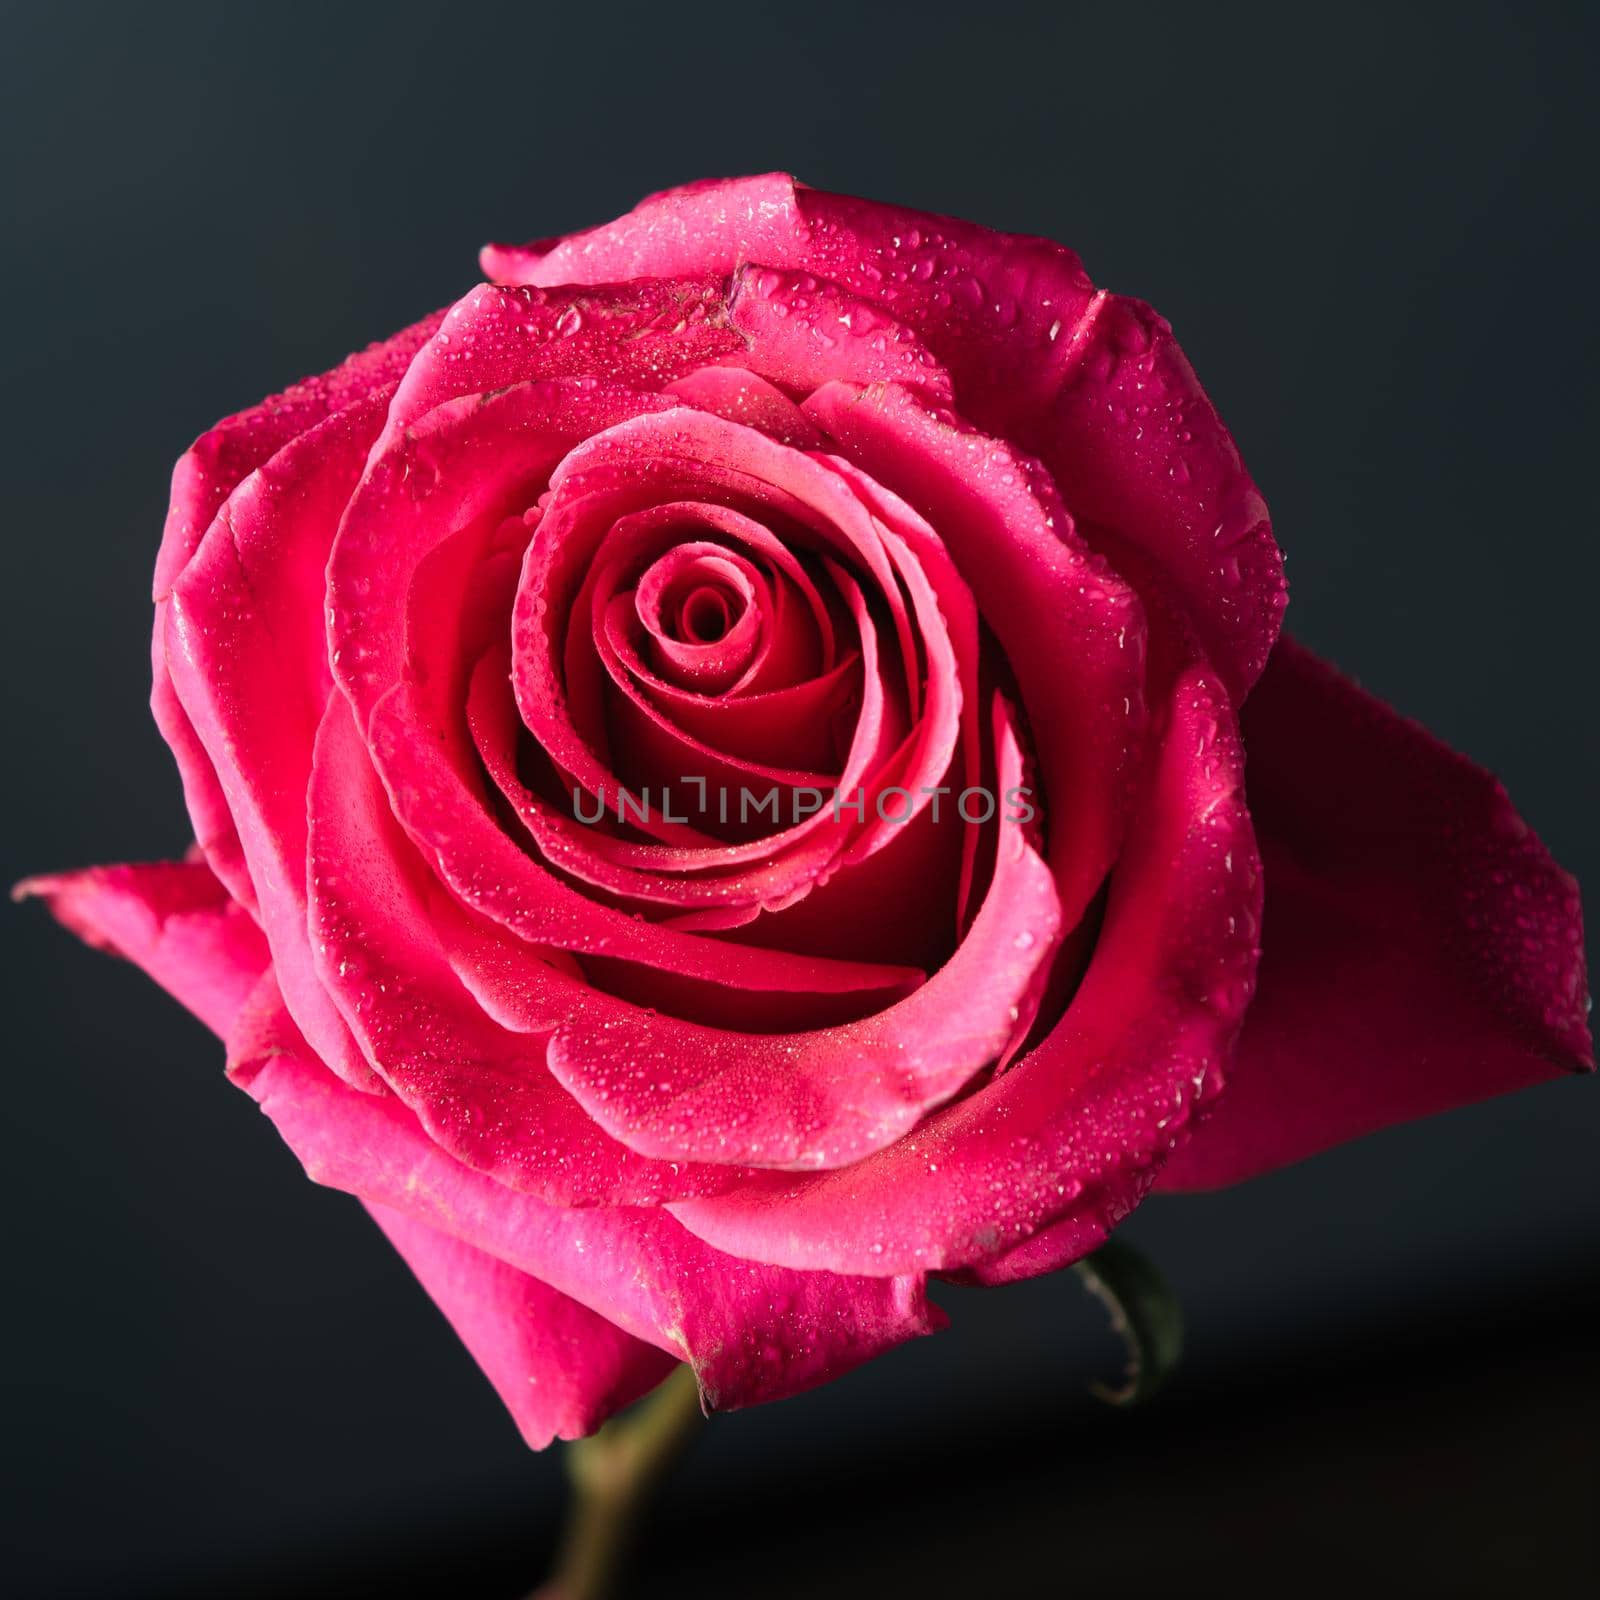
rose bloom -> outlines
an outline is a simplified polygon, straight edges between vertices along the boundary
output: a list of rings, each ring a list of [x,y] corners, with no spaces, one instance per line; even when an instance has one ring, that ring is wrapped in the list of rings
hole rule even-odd
[[[710,1409],[786,1397],[940,1325],[929,1277],[990,1286],[1055,1270],[1093,1250],[1148,1192],[1226,1185],[1365,1132],[1590,1064],[1579,897],[1493,780],[1279,634],[1286,585],[1264,503],[1165,321],[1144,304],[1096,288],[1064,247],[764,177],[688,185],[584,234],[483,251],[485,281],[451,307],[205,433],[179,462],[155,576],[154,714],[178,761],[197,846],[185,861],[95,868],[26,884],[85,939],[133,959],[226,1040],[229,1077],[257,1101],[315,1180],[358,1195],[458,1331],[533,1445],[582,1434],[688,1361]],[[780,796],[774,815],[716,808],[739,791]],[[805,790],[863,805],[792,805]],[[618,795],[656,801],[617,820]]]

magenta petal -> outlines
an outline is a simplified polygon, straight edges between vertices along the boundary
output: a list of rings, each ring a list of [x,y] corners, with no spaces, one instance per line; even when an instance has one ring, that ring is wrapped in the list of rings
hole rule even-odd
[[[790,878],[767,862],[755,879],[717,879],[712,883],[684,876],[707,852],[667,846],[633,846],[591,827],[533,795],[522,783],[515,770],[515,737],[521,727],[509,690],[505,655],[485,656],[472,680],[468,712],[477,750],[501,794],[522,821],[543,857],[555,868],[631,903],[673,906],[724,904],[718,888],[725,885],[742,922],[751,920],[760,912],[764,890],[775,900],[794,893],[808,881],[804,871]],[[678,858],[684,872],[638,870],[636,853],[649,850]],[[735,865],[744,852],[732,848],[710,853],[710,866],[725,857]],[[821,865],[831,858],[832,850],[825,842]]]
[[[519,384],[491,396],[470,395],[445,402],[397,433],[386,432],[348,506],[331,554],[327,574],[328,638],[334,673],[365,729],[375,704],[406,676],[408,602],[420,568],[437,550],[478,530],[485,547],[503,520],[528,510],[545,487],[550,471],[578,441],[625,418],[667,403],[614,385],[559,380]],[[437,697],[471,661],[447,661],[411,675]],[[453,615],[460,593],[430,596],[430,612]],[[457,591],[464,591],[470,571],[453,574]]]
[[[205,861],[187,861],[102,867],[28,879],[13,890],[14,899],[41,897],[56,918],[91,945],[134,962],[216,1033],[224,1037],[270,961],[265,941],[249,914],[234,902]]]
[[[480,284],[453,306],[408,369],[393,402],[389,441],[429,411],[450,400],[472,394],[489,394],[533,379],[606,380],[650,389],[744,348],[744,339],[728,325],[724,286],[719,276],[694,280],[655,280],[596,288],[512,289]]]
[[[1237,704],[1262,669],[1280,624],[1284,597],[1281,561],[1261,502],[1230,438],[1163,319],[1139,302],[1095,290],[1074,253],[1048,240],[999,232],[964,221],[808,188],[780,173],[690,186],[650,197],[625,216],[511,267],[524,281],[600,283],[623,277],[732,272],[746,262],[814,275],[878,305],[911,331],[954,378],[957,409],[979,427],[1016,442],[1048,465],[1091,543],[1098,524],[1143,547],[1165,571]]]
[[[715,543],[687,539],[662,553],[638,578],[632,594],[634,616],[662,673],[680,685],[701,687],[707,693],[725,693],[744,676],[775,608],[766,577],[744,557]]]
[[[197,846],[231,896],[243,906],[253,911],[256,903],[255,889],[223,786],[173,684],[166,655],[167,597],[155,602],[151,657],[152,675],[150,705],[153,718],[178,767],[186,807]]]
[[[646,639],[626,636],[632,604],[621,594],[606,598],[624,571],[686,513],[735,542],[771,574],[777,606],[749,661],[748,671],[718,693],[748,692],[790,668],[831,662],[836,646],[828,605],[793,552],[764,525],[730,507],[676,497],[679,473],[690,490],[697,472],[715,480],[727,466],[710,454],[717,442],[771,451],[815,470],[811,459],[776,445],[764,435],[688,409],[667,413],[667,429],[614,429],[578,448],[555,476],[536,535],[529,546],[513,617],[513,679],[524,720],[542,751],[580,787],[596,797],[640,781],[636,774],[612,768],[607,704],[629,716],[622,742],[634,768],[643,756],[667,760],[669,782],[682,775],[737,789],[743,761],[699,742],[649,691],[672,688],[642,658]],[[671,852],[718,844],[694,826],[666,821],[658,807],[638,825]],[[870,747],[875,726],[870,710],[878,691],[869,665],[851,759]],[[691,442],[706,447],[706,457],[652,459],[656,450],[671,451],[679,429],[711,430]],[[771,772],[771,782],[817,784],[818,773]],[[674,479],[672,491],[647,480],[659,467]],[[775,486],[749,478],[749,493],[782,494]],[[810,630],[800,614],[802,597],[816,627]],[[757,860],[770,848],[756,844]]]
[[[851,650],[837,665],[819,675],[797,679],[784,687],[711,696],[701,696],[652,676],[636,656],[625,652],[625,642],[606,636],[604,644],[634,676],[648,700],[692,738],[759,766],[775,767],[787,760],[809,770],[820,770],[836,758],[832,728],[847,703],[858,702],[863,694],[863,666],[861,654]],[[794,614],[792,601],[785,607],[785,620]]]
[[[397,816],[417,847],[464,906],[496,922],[530,944],[627,961],[725,987],[782,994],[842,994],[898,986],[908,977],[904,969],[735,944],[643,921],[594,900],[521,852],[442,756],[433,740],[416,734],[425,725],[405,684],[374,710],[371,756],[391,785]]]
[[[861,986],[847,965],[693,938],[599,905],[524,855],[489,812],[461,708],[472,660],[417,661],[406,603],[425,561],[463,539],[488,543],[507,514],[536,495],[550,466],[578,439],[663,402],[625,390],[571,381],[525,384],[495,396],[447,401],[376,454],[342,522],[329,565],[329,633],[336,679],[348,697],[407,834],[461,901],[535,944],[592,950],[732,985],[827,992]],[[453,626],[466,586],[457,561],[432,572],[431,610]],[[709,424],[779,452],[767,437],[683,407],[673,408],[676,430]],[[453,582],[448,595],[437,584],[445,575]]]
[[[610,427],[576,447],[552,476],[552,491],[530,553],[522,589],[549,590],[549,569],[582,568],[614,519],[673,501],[707,501],[738,509],[744,522],[769,511],[803,522],[821,546],[869,572],[889,608],[904,657],[912,658],[911,630],[903,599],[869,513],[846,480],[824,461],[783,445],[759,431],[695,409],[650,410],[640,405],[635,416]],[[518,614],[518,655],[537,647],[525,614]],[[769,554],[779,560],[781,548],[768,534]],[[569,520],[584,527],[581,538],[566,527]],[[538,715],[529,722],[537,732]]]
[[[155,569],[151,707],[155,721],[177,762],[197,842],[234,897],[247,906],[255,905],[255,891],[221,782],[170,681],[165,654],[165,611],[169,594],[225,500],[241,481],[301,434],[396,382],[442,318],[442,311],[351,357],[329,372],[304,381],[207,430],[179,460],[173,472],[170,503]]]
[[[155,575],[155,597],[160,600],[175,582],[220,507],[240,481],[308,429],[397,381],[437,328],[445,313],[440,311],[346,359],[341,365],[317,377],[309,378],[239,414],[228,417],[201,435],[178,462],[173,474],[170,505]]]
[[[479,264],[484,277],[495,284],[513,285],[532,281],[530,275],[538,262],[567,236],[552,235],[518,244],[493,242],[480,247]]]
[[[946,405],[952,402],[950,375],[910,329],[876,305],[810,273],[753,264],[735,270],[727,301],[730,324],[749,339],[750,349],[743,359],[755,370],[789,390],[804,393],[830,381],[903,383],[924,389],[932,403]]]
[[[1062,930],[1053,880],[1018,824],[1003,821],[992,883],[967,937],[947,964],[909,997],[858,1022],[797,1034],[747,1034],[710,1028],[594,999],[557,1028],[549,1046],[549,1069],[601,1126],[632,1149],[666,1160],[728,1162],[792,1169],[841,1167],[889,1144],[1001,1055],[1022,1017],[1031,1014]],[[996,707],[999,785],[1008,794],[1020,780],[1022,758],[1002,707]]]
[[[1084,1258],[1103,1243],[1130,1208],[1127,1195],[1113,1190],[1108,1193],[1081,1193],[1068,1213],[1010,1248],[940,1276],[960,1284],[995,1287],[1053,1273]]]
[[[979,427],[1013,441],[1045,462],[1090,544],[1098,524],[1143,547],[1165,572],[1237,704],[1261,670],[1280,625],[1284,601],[1282,565],[1262,501],[1224,427],[1163,319],[1141,303],[1093,289],[1074,254],[1051,241],[992,231],[957,219],[925,215],[801,187],[794,198],[805,239],[802,264],[865,295],[880,295],[955,377],[957,410]]]
[[[780,442],[799,449],[817,449],[825,441],[789,396],[757,374],[732,366],[702,367],[664,386],[667,393],[728,420],[760,429]]]
[[[650,1204],[665,1198],[724,1186],[728,1171],[649,1162],[616,1142],[579,1109],[546,1070],[544,1038],[537,1031],[509,1032],[489,1017],[452,968],[443,940],[454,919],[464,922],[396,823],[346,703],[335,694],[320,730],[309,797],[309,909],[318,973],[372,1065],[443,1149],[500,1181],[571,1205]],[[514,973],[556,1017],[584,992],[539,951],[514,942]]]
[[[1091,543],[1101,525],[1142,548],[1157,562],[1237,703],[1259,676],[1278,633],[1287,597],[1282,561],[1263,502],[1224,426],[1163,317],[1141,302],[1099,293],[1075,330],[1052,377],[1056,387],[1015,434],[1051,471]]]
[[[544,285],[620,283],[637,278],[689,276],[707,272],[728,273],[741,261],[758,260],[793,266],[796,219],[794,180],[781,172],[746,178],[698,181],[649,196],[621,219],[559,239],[550,249],[490,247],[483,260],[485,273],[501,282]]]
[[[1551,858],[1493,778],[1284,638],[1244,711],[1251,805],[1261,842],[1267,886],[1259,987],[1222,1097],[1163,1173],[1163,1188],[1209,1188],[1243,1179],[1361,1134],[1592,1065],[1580,903],[1576,884]]]
[[[173,686],[224,792],[257,900],[258,914],[288,1006],[321,1059],[358,1088],[377,1082],[314,971],[307,923],[305,798],[317,729],[331,688],[323,618],[324,569],[340,517],[383,421],[387,391],[379,391],[303,433],[234,489],[174,586],[166,610],[166,653]]]
[[[1050,854],[1069,927],[1076,923],[1116,857],[1144,727],[1145,618],[1134,592],[1082,543],[1049,480],[1008,446],[936,412],[913,392],[897,386],[861,389],[831,383],[814,394],[804,406],[849,459],[910,502],[931,523],[976,600],[979,613],[1001,641],[1033,726],[1048,732],[1037,751],[1050,823]]]
[[[718,1249],[786,1266],[882,1272],[979,1268],[1055,1228],[1054,1240],[1086,1249],[1140,1200],[1198,1104],[1215,1094],[1252,989],[1261,879],[1242,791],[1242,754],[1227,693],[1205,668],[1190,666],[1158,702],[1164,736],[1114,875],[1094,956],[1064,1016],[1039,1045],[992,1081],[932,1115],[898,1142],[845,1169],[802,1176],[767,1174],[749,1178],[724,1195],[672,1204],[672,1213]],[[1040,1252],[1045,1266],[1061,1264],[1048,1244]]]
[[[530,1447],[541,1450],[556,1438],[577,1439],[594,1431],[607,1417],[656,1385],[677,1363],[673,1356],[628,1334],[584,1306],[498,1258],[387,1205],[368,1202],[367,1209],[461,1339],[495,1389]]]
[[[316,1181],[389,1207],[495,1257],[577,1301],[619,1328],[693,1365],[708,1408],[727,1409],[786,1396],[824,1382],[910,1338],[935,1331],[944,1321],[927,1300],[922,1276],[879,1277],[784,1271],[728,1257],[703,1244],[659,1208],[570,1209],[511,1190],[453,1160],[431,1141],[397,1099],[361,1095],[281,1042],[239,1066],[239,1077]]]

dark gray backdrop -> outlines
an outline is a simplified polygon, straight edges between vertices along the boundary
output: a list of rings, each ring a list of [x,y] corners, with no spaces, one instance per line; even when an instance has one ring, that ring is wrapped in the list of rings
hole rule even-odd
[[[5,298],[6,750],[4,874],[180,852],[187,836],[175,775],[145,711],[148,583],[172,460],[198,429],[466,289],[482,239],[545,234],[613,216],[646,191],[697,176],[787,167],[811,181],[1065,239],[1101,283],[1151,299],[1170,317],[1270,501],[1293,587],[1292,628],[1495,771],[1564,864],[1600,884],[1591,627],[1595,579],[1594,14],[1577,7],[903,6],[524,4],[6,5],[0,50]],[[218,1046],[150,985],[23,910],[6,914],[7,1450],[14,1572],[29,1592],[276,1591],[292,1568],[400,1591],[444,1564],[441,1594],[514,1593],[474,1552],[548,1539],[558,1476],[522,1450],[489,1391],[351,1201],[312,1188],[246,1100],[224,1085]],[[1408,1371],[1453,1359],[1491,1375],[1520,1361],[1519,1306],[1537,1304],[1546,1349],[1572,1336],[1600,1240],[1600,1086],[1565,1082],[1366,1141],[1226,1196],[1151,1205],[1131,1226],[1186,1293],[1192,1324],[1191,1390],[1243,1415],[1331,1384],[1343,1351],[1405,1346]],[[1031,1462],[1129,1448],[1078,1400],[1082,1376],[1108,1353],[1069,1279],[985,1296],[949,1296],[958,1329],[803,1401],[718,1422],[673,1511],[704,1548],[772,1537],[827,1579],[904,1551],[919,1522],[896,1441],[922,1441],[913,1481],[962,1487],[997,1438]],[[1272,1491],[1223,1496],[1198,1473],[1177,1487],[1248,1592]],[[853,1502],[900,1507],[891,1536],[869,1518],[810,1545],[772,1507],[802,1498],[811,1528],[835,1513],[816,1489],[854,1462]],[[1534,1429],[1514,1470],[1541,1504],[1570,1483],[1574,1465]],[[1361,1529],[1383,1499],[1358,1448],[1326,1526]],[[1552,1356],[1511,1418],[1560,1413],[1573,1363]],[[1435,1426],[1405,1377],[1381,1409],[1403,1444]],[[1451,1447],[1507,1464],[1469,1425]],[[1442,1501],[1426,1527],[1471,1526]],[[1061,1550],[1081,1548],[1061,1507]]]

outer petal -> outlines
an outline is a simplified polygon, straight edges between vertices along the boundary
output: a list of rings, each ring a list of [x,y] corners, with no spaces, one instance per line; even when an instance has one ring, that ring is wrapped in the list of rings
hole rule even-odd
[[[167,596],[194,554],[212,520],[239,483],[303,433],[396,382],[441,319],[441,311],[352,356],[326,374],[310,378],[209,429],[182,455],[173,472],[170,503],[155,571],[151,709],[153,716],[179,767],[186,802],[201,848],[237,900],[253,907],[254,888],[221,782],[169,679],[165,654]]]
[[[102,867],[26,880],[13,891],[14,898],[41,897],[55,916],[89,944],[132,961],[217,1033],[224,1036],[269,962],[265,940],[250,915],[234,902],[206,862],[188,861]]]
[[[248,476],[230,495],[174,585],[166,609],[166,667],[183,709],[223,789],[283,995],[322,1060],[358,1087],[373,1087],[374,1078],[312,968],[305,875],[307,832],[306,799],[316,734],[331,688],[323,619],[324,573],[335,530],[383,419],[388,390],[381,390],[305,432]]]
[[[453,1327],[506,1406],[530,1448],[542,1449],[556,1438],[576,1439],[594,1431],[608,1416],[656,1385],[677,1363],[671,1355],[629,1335],[574,1300],[488,1254],[387,1205],[369,1204],[367,1209]]]
[[[547,291],[479,285],[455,304],[406,372],[392,405],[386,446],[405,428],[447,401],[471,394],[488,394],[534,379],[603,380],[649,389],[744,348],[745,340],[729,326],[725,284],[713,280],[649,281],[607,287],[591,292],[565,286]]]
[[[513,1191],[455,1161],[431,1141],[397,1099],[356,1092],[306,1057],[280,1007],[253,1043],[241,1041],[233,1073],[268,1114],[314,1180],[395,1209],[533,1276],[636,1337],[693,1364],[708,1408],[725,1409],[778,1398],[824,1382],[906,1340],[944,1325],[926,1299],[923,1276],[875,1277],[785,1271],[733,1258],[704,1245],[659,1208],[568,1209]]]
[[[922,389],[935,403],[950,404],[952,397],[950,375],[910,329],[870,299],[846,292],[835,282],[819,279],[810,272],[785,273],[763,265],[736,269],[727,295],[730,323],[751,342],[743,360],[766,377],[792,391],[806,392],[828,381],[904,383]]]
[[[1259,989],[1223,1097],[1162,1174],[1164,1188],[1204,1188],[1237,1181],[1363,1133],[1592,1065],[1580,904],[1576,883],[1555,864],[1494,779],[1285,638],[1244,712],[1251,807],[1261,840],[1266,887]]]
[[[792,243],[796,236],[796,184],[787,174],[775,173],[746,178],[699,181],[649,196],[622,219],[561,238],[523,246],[488,245],[479,258],[486,276],[500,283],[541,285],[618,283],[635,278],[691,275],[701,272],[728,272],[748,259],[792,266]]]
[[[308,429],[398,380],[441,322],[443,310],[350,357],[329,372],[305,380],[243,412],[225,419],[201,435],[179,461],[173,472],[171,499],[155,574],[155,598],[163,598],[182,571],[216,513],[233,489],[250,473]]]

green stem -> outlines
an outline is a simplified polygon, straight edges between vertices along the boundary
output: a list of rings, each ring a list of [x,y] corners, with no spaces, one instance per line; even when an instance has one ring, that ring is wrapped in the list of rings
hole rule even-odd
[[[641,1513],[703,1421],[693,1370],[684,1365],[672,1373],[656,1390],[628,1412],[608,1422],[593,1436],[567,1444],[564,1451],[573,1497],[554,1573],[535,1593],[531,1600],[607,1600],[614,1595],[635,1542]]]

